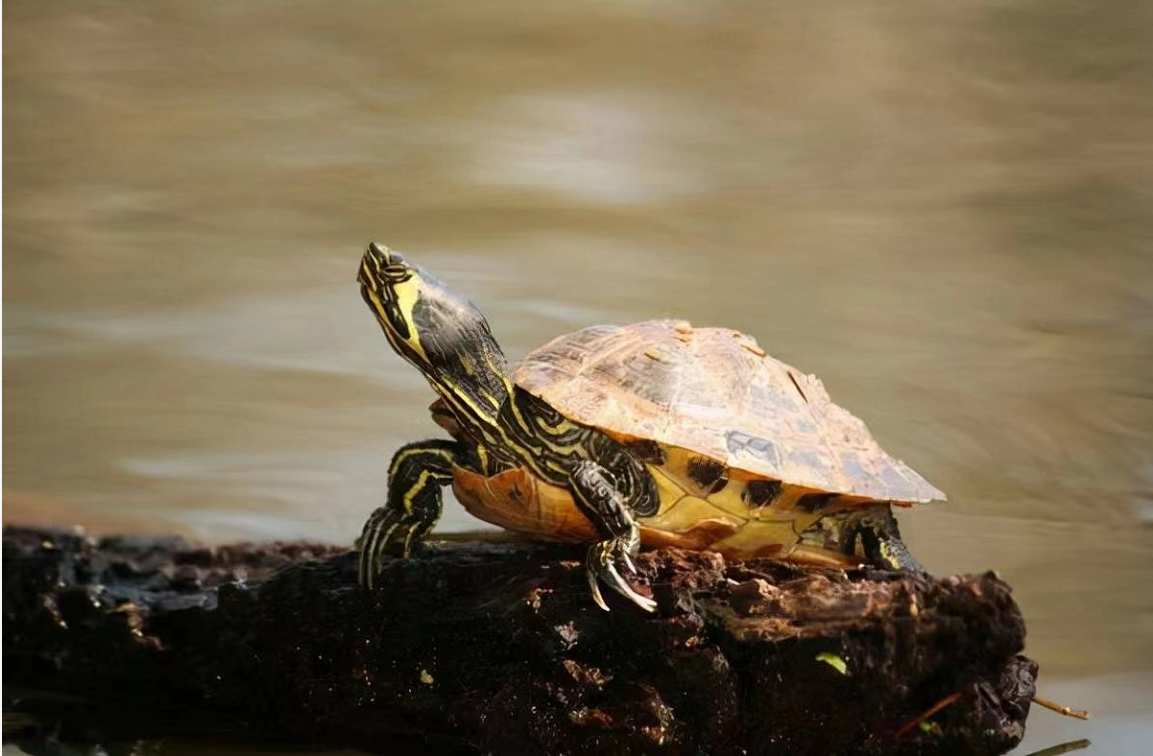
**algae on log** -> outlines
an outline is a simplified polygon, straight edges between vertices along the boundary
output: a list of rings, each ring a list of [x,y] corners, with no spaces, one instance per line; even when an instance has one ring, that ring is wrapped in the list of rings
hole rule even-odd
[[[512,543],[437,543],[418,559],[389,561],[379,590],[368,596],[355,585],[355,555],[310,544],[246,545],[208,550],[175,539],[105,538],[7,527],[4,538],[4,678],[6,722],[12,712],[59,718],[65,729],[79,716],[87,733],[97,722],[105,738],[164,734],[164,728],[240,722],[278,737],[397,753],[418,745],[428,753],[843,753],[1004,752],[1021,740],[1037,666],[1022,655],[1024,624],[1006,584],[991,574],[943,579],[884,572],[861,574],[803,571],[766,561],[727,564],[720,555],[671,549],[643,552],[636,565],[652,586],[660,610],[650,616],[604,592],[614,611],[602,612],[590,600],[580,548]],[[925,725],[900,732],[902,725],[953,693],[960,696]]]

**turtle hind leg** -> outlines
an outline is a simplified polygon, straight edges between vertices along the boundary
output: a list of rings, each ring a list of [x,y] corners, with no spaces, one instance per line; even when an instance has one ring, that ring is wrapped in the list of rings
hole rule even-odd
[[[911,554],[901,539],[897,521],[888,504],[870,508],[853,520],[844,543],[845,550],[863,558],[877,566],[890,569],[922,573],[928,572]]]
[[[435,439],[408,444],[397,451],[390,462],[386,503],[370,515],[358,540],[358,576],[360,584],[371,589],[380,570],[382,558],[390,553],[408,557],[438,521],[442,510],[442,487],[452,482],[452,469],[457,460],[465,456],[465,450],[460,442]]]

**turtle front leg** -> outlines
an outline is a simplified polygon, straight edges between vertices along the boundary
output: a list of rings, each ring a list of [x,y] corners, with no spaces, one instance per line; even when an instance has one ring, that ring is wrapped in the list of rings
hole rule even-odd
[[[591,460],[578,463],[572,473],[571,483],[575,501],[606,539],[592,545],[588,552],[586,567],[589,585],[594,601],[605,611],[610,610],[600,591],[599,581],[603,580],[607,585],[649,613],[656,609],[656,602],[636,592],[623,577],[617,567],[618,560],[635,576],[636,569],[632,558],[638,553],[640,544],[639,529],[621,493],[615,486],[606,469]]]
[[[406,558],[440,518],[442,507],[442,487],[452,482],[452,469],[457,460],[465,456],[465,450],[460,442],[433,439],[406,445],[396,452],[390,463],[386,503],[372,513],[365,524],[359,540],[358,574],[361,586],[371,589],[381,568],[381,559],[388,552],[397,551]]]

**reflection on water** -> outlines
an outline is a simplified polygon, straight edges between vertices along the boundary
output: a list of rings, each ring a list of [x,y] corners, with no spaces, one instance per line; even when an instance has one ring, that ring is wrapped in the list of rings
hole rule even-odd
[[[1153,289],[1149,19],[1136,1],[1110,9],[1036,0],[1017,3],[845,4],[579,4],[515,13],[512,4],[457,4],[450,12],[417,5],[298,3],[99,4],[10,2],[5,5],[4,361],[6,521],[79,522],[97,530],[173,530],[206,540],[309,536],[349,543],[382,494],[387,456],[401,443],[434,433],[424,381],[392,355],[355,291],[355,266],[369,238],[399,247],[482,305],[510,357],[585,324],[675,316],[750,332],[777,357],[822,376],[835,399],[865,419],[884,446],[950,494],[949,504],[919,508],[902,519],[912,549],[936,572],[999,568],[1012,582],[1030,623],[1030,648],[1050,679],[1148,671],[1153,597],[1145,582],[1153,565]],[[447,507],[444,529],[476,527],[457,507]],[[1091,686],[1069,688],[1069,703],[1094,709]]]

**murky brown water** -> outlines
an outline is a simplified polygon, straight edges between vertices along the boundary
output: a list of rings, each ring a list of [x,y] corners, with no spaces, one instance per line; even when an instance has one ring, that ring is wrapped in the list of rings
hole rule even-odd
[[[400,443],[434,434],[424,381],[392,354],[355,290],[355,266],[369,238],[402,249],[480,303],[512,358],[576,326],[671,316],[749,331],[775,355],[822,377],[835,399],[865,419],[885,447],[951,494],[950,502],[908,512],[902,522],[913,551],[935,572],[1000,569],[1015,586],[1046,681],[1104,718],[1070,727],[1038,711],[1027,745],[1049,745],[1063,732],[1126,748],[1153,734],[1153,590],[1153,160],[1153,17],[1141,2],[1098,5],[1025,0],[1015,3],[570,3],[545,10],[533,4],[229,3],[5,3],[4,14],[4,344],[4,521],[77,522],[96,530],[176,531],[205,540],[310,536],[349,543],[382,495],[388,456]],[[441,526],[460,530],[478,525],[451,505]]]

